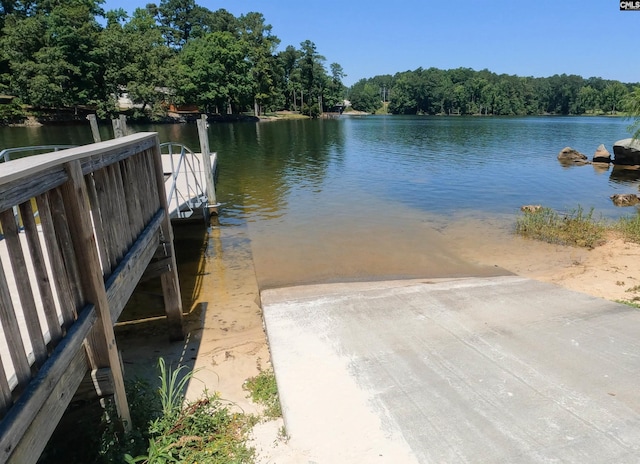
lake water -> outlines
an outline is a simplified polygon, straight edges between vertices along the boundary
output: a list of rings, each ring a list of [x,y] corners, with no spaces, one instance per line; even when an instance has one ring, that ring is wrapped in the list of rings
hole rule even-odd
[[[315,121],[297,120],[262,123],[212,124],[209,130],[211,149],[218,152],[220,170],[217,196],[222,205],[219,227],[246,229],[246,236],[236,245],[249,247],[261,287],[307,282],[396,277],[455,276],[492,272],[467,265],[456,257],[455,244],[447,240],[446,227],[452,221],[492,219],[507,228],[512,226],[522,204],[541,204],[564,212],[581,206],[609,219],[636,212],[633,208],[615,208],[608,197],[614,193],[638,193],[640,175],[635,171],[597,168],[593,166],[562,167],[555,157],[567,145],[591,156],[602,142],[611,152],[614,141],[628,137],[628,119],[598,117],[556,117],[488,118],[367,116]],[[88,127],[0,128],[0,148],[41,144],[82,144],[91,142],[91,135]],[[132,126],[135,131],[158,130],[161,141],[179,141],[195,149],[199,148],[195,125]],[[470,228],[469,236],[481,231]]]

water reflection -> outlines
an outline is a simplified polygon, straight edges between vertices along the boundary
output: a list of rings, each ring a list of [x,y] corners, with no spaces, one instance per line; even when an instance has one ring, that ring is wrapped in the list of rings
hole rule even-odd
[[[327,177],[327,171],[337,147],[344,146],[344,136],[341,124],[337,121],[305,121],[294,120],[271,123],[253,124],[216,125],[210,128],[211,143],[219,153],[219,158],[221,173],[219,187],[220,201],[235,207],[242,204],[241,213],[251,221],[280,218],[290,207],[291,197],[298,197],[306,191],[321,192]]]
[[[637,186],[640,182],[640,170],[638,167],[630,166],[614,166],[610,175],[610,182],[626,186]]]

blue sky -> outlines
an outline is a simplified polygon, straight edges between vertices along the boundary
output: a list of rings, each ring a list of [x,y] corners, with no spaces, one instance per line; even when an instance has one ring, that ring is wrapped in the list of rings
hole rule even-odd
[[[273,26],[273,33],[281,39],[280,50],[308,39],[317,45],[317,51],[327,58],[327,66],[334,61],[341,64],[347,75],[343,83],[350,85],[363,78],[409,70],[432,67],[444,69],[467,67],[478,70],[486,68],[493,72],[526,76],[545,77],[555,74],[576,74],[586,77],[595,76],[627,82],[640,82],[640,57],[638,51],[638,32],[640,28],[640,11],[620,11],[617,0],[399,0],[231,0],[225,1],[195,0],[198,4],[212,10],[224,8],[236,16],[253,11],[262,12],[267,22]],[[123,8],[130,13],[137,7],[144,7],[149,0],[106,0],[102,6],[107,9]]]

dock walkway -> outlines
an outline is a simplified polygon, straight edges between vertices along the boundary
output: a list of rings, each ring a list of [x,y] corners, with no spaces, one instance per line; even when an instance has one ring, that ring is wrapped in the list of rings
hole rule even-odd
[[[266,328],[291,447],[304,452],[310,462],[326,463],[529,462],[602,462],[635,463],[640,455],[640,397],[637,390],[640,377],[640,316],[637,309],[516,276],[501,276],[484,278],[436,279],[300,286],[262,291],[261,297]]]

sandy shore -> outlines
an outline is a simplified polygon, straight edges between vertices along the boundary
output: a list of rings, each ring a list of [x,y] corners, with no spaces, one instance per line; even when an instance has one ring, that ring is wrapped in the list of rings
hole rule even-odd
[[[254,270],[247,230],[241,227],[224,228],[214,227],[202,238],[203,260],[193,269],[187,269],[180,275],[195,274],[198,282],[183,284],[183,298],[190,302],[186,323],[188,335],[186,343],[168,344],[163,330],[152,322],[141,325],[137,323],[123,324],[117,329],[127,372],[154,376],[156,358],[163,355],[169,363],[182,363],[197,370],[196,379],[189,386],[188,397],[195,398],[205,390],[217,391],[237,409],[250,413],[259,412],[259,408],[249,400],[242,386],[246,379],[269,367],[269,353],[259,303],[258,279]],[[605,244],[593,250],[551,245],[515,237],[511,231],[511,225],[491,220],[458,221],[444,226],[439,231],[461,258],[474,265],[495,266],[519,275],[559,285],[569,289],[612,300],[632,300],[640,295],[640,245],[628,243],[613,237]],[[283,420],[258,424],[254,432],[254,443],[261,463],[305,463],[304,451],[291,449],[281,435]]]

